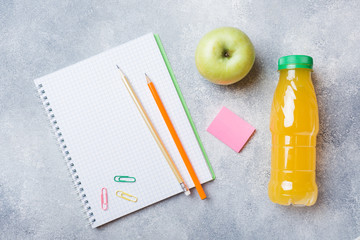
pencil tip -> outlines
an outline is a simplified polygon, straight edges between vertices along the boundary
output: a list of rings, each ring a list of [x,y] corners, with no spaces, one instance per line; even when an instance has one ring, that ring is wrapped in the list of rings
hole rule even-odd
[[[147,74],[145,72],[145,76],[148,84],[149,83],[151,82],[151,81]]]
[[[125,76],[125,75],[122,71],[118,65],[116,65],[119,71],[122,78],[126,77]]]

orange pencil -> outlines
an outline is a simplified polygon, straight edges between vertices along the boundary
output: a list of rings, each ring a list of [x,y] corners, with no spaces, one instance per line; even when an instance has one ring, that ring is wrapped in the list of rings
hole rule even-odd
[[[147,81],[148,86],[158,107],[161,114],[175,143],[181,156],[188,171],[194,183],[199,195],[201,199],[205,199],[206,195],[196,174],[187,155],[183,146],[170,119],[162,102],[159,95],[158,94],[154,85],[147,75],[145,74]]]

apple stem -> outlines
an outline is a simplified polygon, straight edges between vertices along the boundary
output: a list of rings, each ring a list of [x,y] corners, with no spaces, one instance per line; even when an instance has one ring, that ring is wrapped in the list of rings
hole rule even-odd
[[[229,50],[225,50],[223,53],[223,56],[227,58],[231,56],[230,55],[228,51]]]

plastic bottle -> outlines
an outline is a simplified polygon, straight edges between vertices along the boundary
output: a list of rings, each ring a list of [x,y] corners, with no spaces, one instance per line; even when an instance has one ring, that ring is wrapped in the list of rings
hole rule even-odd
[[[278,70],[280,74],[279,82],[275,91],[272,105],[271,114],[270,129],[272,134],[271,177],[268,188],[269,197],[272,202],[284,205],[289,205],[310,206],[316,203],[318,192],[316,181],[316,137],[319,129],[318,108],[316,97],[311,77],[313,62],[312,57],[301,55],[292,55],[279,58],[278,64]]]

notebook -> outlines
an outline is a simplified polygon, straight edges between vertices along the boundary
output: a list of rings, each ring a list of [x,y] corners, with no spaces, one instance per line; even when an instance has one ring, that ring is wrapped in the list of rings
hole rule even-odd
[[[182,192],[181,187],[152,136],[120,78],[116,65],[119,65],[128,78],[176,165],[189,188],[193,189],[194,185],[146,83],[144,72],[152,79],[187,153],[201,183],[207,182],[215,178],[214,174],[175,78],[158,35],[148,34],[141,37],[33,81],[37,88],[70,172],[87,214],[90,224],[94,228]],[[119,189],[138,198],[137,202],[126,201],[115,194]],[[136,177],[136,183],[120,183],[113,180],[116,175]],[[101,207],[101,190],[107,187],[108,197],[108,209],[104,211]]]

